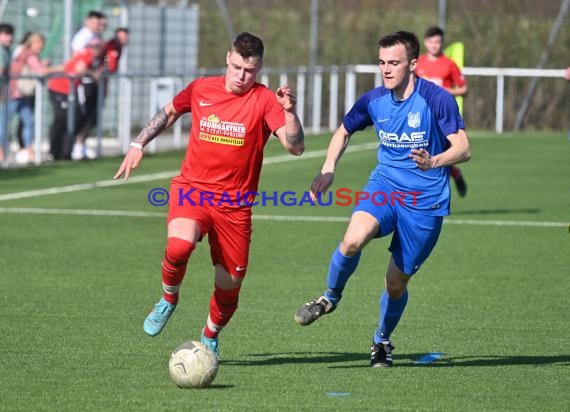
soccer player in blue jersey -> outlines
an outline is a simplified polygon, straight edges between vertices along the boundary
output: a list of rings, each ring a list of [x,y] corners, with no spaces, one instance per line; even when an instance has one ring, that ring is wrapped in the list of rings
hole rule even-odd
[[[312,196],[316,197],[326,192],[333,182],[335,169],[354,132],[374,125],[379,140],[378,164],[371,174],[364,190],[367,194],[355,207],[343,240],[332,255],[327,278],[328,288],[321,297],[305,304],[295,313],[295,320],[301,325],[309,325],[320,317],[336,309],[348,280],[357,267],[362,250],[371,239],[393,234],[389,249],[391,256],[385,278],[385,289],[380,298],[380,320],[373,336],[370,366],[375,367],[392,367],[392,345],[390,338],[404,311],[408,299],[407,284],[427,258],[435,246],[441,229],[443,217],[449,214],[450,193],[449,184],[449,166],[466,161],[470,159],[470,146],[456,102],[450,93],[430,82],[415,76],[420,47],[416,34],[400,31],[383,37],[379,42],[379,63],[384,85],[374,89],[361,96],[333,135],[323,168],[311,185]]]

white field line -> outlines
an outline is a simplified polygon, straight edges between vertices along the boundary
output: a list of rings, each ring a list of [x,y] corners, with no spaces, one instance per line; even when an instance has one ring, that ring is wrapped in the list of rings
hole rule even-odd
[[[113,210],[101,210],[77,209],[40,208],[0,207],[0,213],[19,214],[41,214],[64,215],[95,216],[133,217],[156,218],[164,218],[168,215],[164,212],[153,212],[135,211]]]
[[[4,207],[0,207],[0,213],[13,214],[42,214],[65,215],[96,216],[132,217],[155,218],[166,218],[166,212],[124,211],[126,210],[100,210],[78,209],[36,208]],[[444,224],[483,226],[533,227],[549,228],[570,228],[570,223],[564,222],[540,221],[522,221],[502,220],[446,219],[444,219]],[[254,214],[252,219],[263,221],[311,222],[334,223],[347,223],[350,217],[318,216],[304,216],[272,215]]]
[[[88,183],[78,184],[56,187],[11,193],[0,195],[0,201],[14,200],[56,194],[66,193],[92,189],[120,185],[122,181],[110,179],[109,180],[105,180]],[[179,171],[170,171],[166,172],[163,172],[138,176],[129,177],[129,182],[136,183],[158,180],[172,177]]]
[[[66,193],[105,187],[117,186],[123,183],[123,180],[116,180],[110,179],[87,183],[55,187],[10,193],[0,195],[0,201],[14,200],[56,194]],[[264,159],[263,164],[274,164],[323,157],[327,154],[327,150],[316,150],[318,151],[305,152],[302,156],[298,157],[287,154],[268,157]],[[179,173],[179,170],[172,170],[163,172],[130,177],[128,182],[137,183],[171,178]],[[346,152],[355,152],[373,149],[377,147],[378,143],[366,143],[346,148]]]

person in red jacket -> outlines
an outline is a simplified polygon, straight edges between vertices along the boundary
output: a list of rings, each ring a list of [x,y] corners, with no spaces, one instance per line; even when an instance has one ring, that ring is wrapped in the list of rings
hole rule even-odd
[[[63,73],[68,76],[77,76],[72,81],[67,77],[55,77],[50,79],[47,86],[48,87],[50,100],[53,109],[54,117],[49,133],[50,139],[50,153],[55,160],[67,159],[71,158],[71,149],[76,130],[68,131],[67,119],[68,103],[68,94],[77,92],[77,87],[80,83],[79,76],[91,76],[97,81],[100,75],[100,71],[94,69],[97,59],[102,56],[103,48],[103,44],[100,39],[94,38],[83,50],[76,53],[64,64]]]
[[[114,37],[105,43],[103,55],[104,64],[105,64],[107,72],[111,74],[118,72],[119,61],[121,57],[122,53],[122,49],[128,44],[129,40],[129,30],[124,27],[116,28]]]
[[[465,96],[468,91],[468,85],[458,66],[448,57],[443,54],[444,36],[444,31],[438,27],[431,27],[426,30],[424,37],[424,46],[427,52],[420,56],[418,60],[416,71],[417,76],[424,78],[444,88],[454,96]],[[451,166],[450,173],[455,182],[458,192],[461,197],[465,196],[467,192],[467,185],[459,168],[455,166]]]

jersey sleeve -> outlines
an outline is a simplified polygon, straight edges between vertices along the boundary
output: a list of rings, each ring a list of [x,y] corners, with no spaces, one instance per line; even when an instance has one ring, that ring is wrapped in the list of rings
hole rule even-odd
[[[279,128],[285,125],[285,116],[283,107],[278,103],[275,94],[266,88],[263,93],[264,97],[264,121],[271,133],[275,133]]]
[[[465,85],[466,85],[466,81],[464,77],[456,63],[452,61],[450,61],[450,72],[453,86],[457,87],[461,87]]]
[[[190,83],[180,92],[174,97],[173,102],[174,109],[181,114],[191,112],[191,99],[193,90],[198,80],[195,80]]]
[[[343,124],[348,133],[352,134],[353,133],[360,130],[364,130],[366,127],[371,126],[373,122],[368,111],[369,99],[369,94],[367,93],[360,97],[348,113],[344,117]]]
[[[464,122],[459,112],[459,108],[455,99],[450,93],[442,90],[442,92],[437,94],[437,103],[435,106],[435,116],[439,126],[444,135],[447,136],[457,133],[461,129],[465,128]]]

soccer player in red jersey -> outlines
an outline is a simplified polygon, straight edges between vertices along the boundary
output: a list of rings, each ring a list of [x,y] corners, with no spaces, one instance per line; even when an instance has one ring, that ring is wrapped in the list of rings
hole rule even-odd
[[[289,86],[282,86],[274,93],[255,81],[262,66],[264,47],[261,39],[245,31],[237,36],[226,56],[227,66],[225,76],[195,79],[168,104],[156,114],[133,141],[115,177],[117,180],[124,172],[126,180],[142,159],[144,147],[185,113],[192,112],[192,123],[186,155],[180,174],[171,180],[166,251],[162,263],[163,296],[145,320],[144,331],[151,336],[159,334],[177,305],[179,291],[190,256],[198,242],[207,234],[215,275],[215,290],[211,299],[209,315],[201,334],[201,341],[218,354],[218,334],[230,320],[237,307],[240,287],[248,266],[248,256],[251,233],[251,206],[258,184],[263,158],[263,149],[271,134],[275,134],[284,147],[293,155],[301,155],[304,150],[304,132],[295,111],[296,98]]]
[[[420,56],[417,65],[416,72],[417,76],[427,79],[444,88],[454,96],[466,96],[468,89],[466,81],[459,68],[455,62],[443,54],[444,36],[444,31],[438,27],[431,27],[426,30],[424,37],[424,46],[426,50],[426,54]],[[460,169],[455,166],[451,166],[450,173],[455,182],[458,192],[461,197],[465,196],[467,192],[467,186]]]

